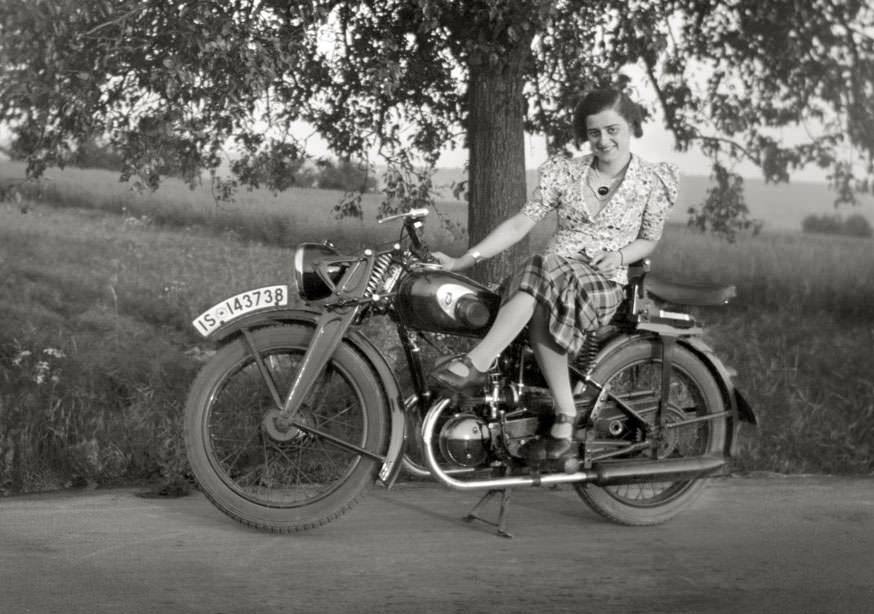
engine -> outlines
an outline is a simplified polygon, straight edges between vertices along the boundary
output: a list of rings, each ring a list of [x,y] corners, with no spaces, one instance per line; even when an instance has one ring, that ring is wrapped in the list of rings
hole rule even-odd
[[[474,467],[486,464],[489,459],[491,450],[491,432],[486,421],[472,414],[462,413],[453,416],[444,424],[439,433],[439,445],[441,453],[445,459],[454,464],[463,467]]]
[[[545,416],[552,417],[552,397],[546,389],[530,389],[523,396],[513,395],[501,402],[502,411],[497,419],[486,419],[492,407],[483,403],[483,399],[468,399],[464,407],[454,407],[455,412],[446,419],[439,431],[438,438],[438,447],[444,460],[456,466],[466,468],[485,467],[495,460],[507,460],[513,457],[520,457],[522,447],[529,441],[539,435],[551,424],[551,420],[541,420]]]

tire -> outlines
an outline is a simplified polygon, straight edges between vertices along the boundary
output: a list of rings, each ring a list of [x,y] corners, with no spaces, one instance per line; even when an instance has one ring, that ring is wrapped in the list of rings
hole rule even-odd
[[[293,427],[284,431],[268,418],[277,408],[244,339],[239,338],[222,347],[196,377],[186,403],[184,423],[186,447],[191,468],[204,494],[224,513],[242,523],[263,530],[284,533],[318,527],[338,517],[352,507],[376,480],[379,462]],[[364,358],[344,342],[336,351],[302,405],[297,420],[379,455],[387,449],[387,403],[380,383]],[[312,336],[312,328],[301,325],[261,328],[252,333],[253,341],[275,382],[281,398],[285,398]]]
[[[578,494],[596,512],[616,523],[635,526],[653,525],[665,522],[686,509],[699,499],[706,485],[706,478],[678,482],[657,482],[603,486],[588,484],[574,484]],[[660,395],[661,385],[660,341],[652,338],[639,338],[621,347],[598,363],[590,377],[621,398],[634,399],[637,407],[650,407],[646,415],[653,419]],[[674,349],[669,407],[664,420],[672,421],[724,412],[724,402],[718,383],[702,361],[685,347],[678,345]],[[726,423],[723,417],[690,424],[672,429],[667,440],[659,450],[659,457],[722,456],[726,434]],[[610,413],[608,395],[602,391],[591,414],[595,420]],[[652,453],[648,450],[625,458],[646,458]],[[634,437],[626,431],[618,437]],[[622,417],[618,411],[613,410],[613,417]]]

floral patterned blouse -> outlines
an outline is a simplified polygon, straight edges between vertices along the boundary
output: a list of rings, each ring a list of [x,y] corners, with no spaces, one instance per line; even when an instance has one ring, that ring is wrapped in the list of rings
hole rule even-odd
[[[617,251],[639,238],[655,241],[660,239],[667,214],[677,200],[679,177],[678,167],[668,163],[650,163],[632,155],[624,178],[616,190],[603,204],[601,211],[596,211],[599,204],[588,192],[586,186],[593,158],[592,153],[578,158],[552,157],[540,169],[539,186],[532,197],[520,211],[537,223],[555,209],[558,216],[557,230],[546,246],[545,253],[567,257],[588,259],[601,251]],[[627,267],[621,267],[608,278],[622,285],[627,284]]]

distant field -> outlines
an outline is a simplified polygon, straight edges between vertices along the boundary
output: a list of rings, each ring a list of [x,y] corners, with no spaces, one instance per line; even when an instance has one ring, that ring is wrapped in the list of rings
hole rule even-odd
[[[207,183],[192,190],[182,182],[172,178],[165,179],[157,192],[135,193],[125,184],[119,182],[117,173],[100,170],[67,169],[63,171],[52,169],[47,172],[40,186],[26,186],[29,191],[41,190],[41,199],[55,206],[93,208],[135,217],[147,216],[152,223],[179,226],[205,226],[278,245],[291,245],[300,241],[331,239],[337,244],[351,248],[396,239],[397,225],[377,225],[377,210],[382,199],[380,194],[366,194],[363,198],[363,218],[338,218],[333,210],[343,196],[342,192],[325,190],[294,188],[276,195],[267,190],[241,190],[231,203],[218,203],[212,194]],[[437,217],[455,221],[462,216],[463,204],[456,201],[439,201],[436,207]],[[24,174],[24,165],[0,161],[0,184],[21,179]],[[427,237],[431,242],[447,243],[456,240],[462,245],[463,241],[437,223],[429,224]]]
[[[53,169],[46,173],[43,189],[48,197],[60,204],[127,212],[134,215],[148,214],[160,221],[164,217],[188,219],[196,225],[206,220],[225,224],[230,228],[248,226],[247,233],[271,235],[277,243],[299,241],[302,227],[316,234],[326,231],[347,235],[350,242],[361,236],[365,242],[380,236],[390,237],[391,233],[375,225],[376,211],[381,198],[377,193],[364,196],[365,217],[361,220],[334,220],[332,209],[343,195],[338,192],[310,189],[292,189],[278,195],[265,190],[241,191],[232,204],[218,205],[206,185],[192,191],[180,181],[169,178],[156,193],[135,194],[124,184],[119,183],[117,174],[103,170]],[[761,220],[766,231],[783,232],[800,232],[802,219],[811,214],[862,214],[874,225],[874,196],[861,194],[859,206],[834,208],[834,195],[825,184],[805,182],[797,178],[789,184],[773,185],[754,179],[745,179],[745,198],[753,218]],[[672,212],[671,222],[685,225],[689,207],[702,203],[710,183],[709,178],[701,176],[682,176],[679,202]],[[463,219],[465,204],[452,200],[449,185],[464,178],[461,169],[441,169],[434,175],[434,182],[445,198],[437,202],[437,212],[451,219]],[[0,162],[0,183],[23,178],[24,170],[22,163]],[[436,225],[431,225],[432,240],[447,241],[452,233],[445,233]],[[528,189],[533,191],[537,181],[537,171],[528,171],[527,176]],[[247,214],[259,213],[258,221]]]
[[[845,215],[858,213],[864,216],[874,225],[874,195],[861,195],[859,206],[845,206],[835,209],[834,205],[835,195],[826,184],[805,181],[803,175],[796,175],[789,184],[767,184],[759,179],[748,178],[744,180],[746,202],[752,217],[763,221],[765,230],[784,232],[801,232],[801,220],[811,214],[819,215],[837,213]],[[705,199],[711,180],[705,176],[681,175],[681,180],[679,200],[670,219],[676,223],[685,224],[689,207],[698,205]],[[463,177],[463,171],[459,169],[442,169],[435,176],[435,185],[447,186]],[[531,169],[526,175],[528,190],[533,190],[538,180],[537,172]]]
[[[0,203],[0,379],[0,494],[14,472],[19,482],[11,487],[37,489],[57,486],[60,478],[74,474],[99,482],[155,474],[174,476],[186,470],[179,432],[180,407],[204,346],[188,324],[194,315],[222,297],[247,288],[288,279],[290,250],[282,248],[302,240],[331,238],[348,247],[393,239],[397,225],[376,226],[377,195],[367,197],[365,220],[335,220],[329,211],[339,194],[296,189],[277,197],[265,192],[243,193],[232,207],[218,207],[205,189],[193,190],[169,180],[157,194],[133,195],[113,174],[96,171],[49,172],[43,187],[45,202]],[[793,472],[874,473],[874,241],[774,231],[728,243],[671,224],[653,259],[658,272],[678,279],[736,284],[739,297],[728,307],[697,312],[718,355],[738,371],[738,384],[763,419],[759,433],[746,438],[737,468]],[[440,228],[439,220],[428,220],[432,246],[462,250],[466,241]],[[448,201],[437,204],[442,215],[451,222],[463,221],[464,206]],[[370,332],[390,353],[397,344],[378,327]],[[0,182],[22,169],[0,164]],[[551,232],[547,223],[537,230],[536,245]]]

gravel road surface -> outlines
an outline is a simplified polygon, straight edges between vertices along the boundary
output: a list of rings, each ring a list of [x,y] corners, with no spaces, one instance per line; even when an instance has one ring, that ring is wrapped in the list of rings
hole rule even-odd
[[[508,520],[513,539],[499,538],[488,525],[461,521],[478,495],[449,491],[433,484],[403,483],[390,490],[376,489],[347,515],[320,529],[281,537],[247,529],[222,515],[199,493],[180,498],[141,498],[135,488],[0,498],[0,613],[127,614],[349,613],[366,612],[415,613],[569,612],[582,613],[874,613],[874,479],[857,478],[765,476],[713,480],[703,499],[692,509],[661,527],[631,528],[610,524],[589,510],[570,487],[515,490]]]

